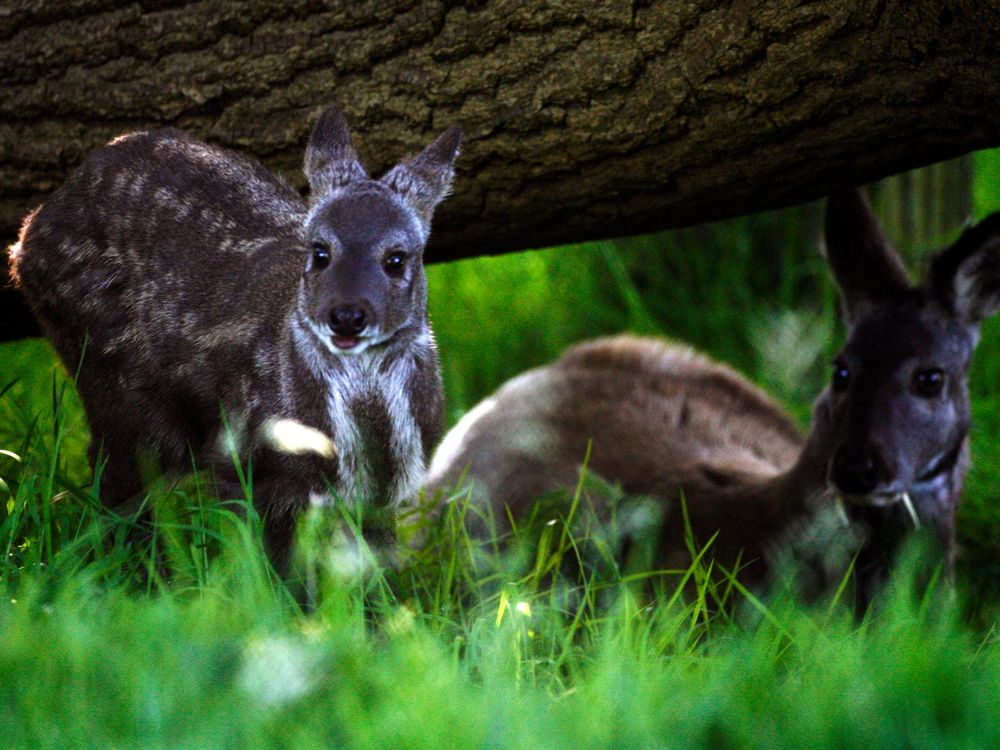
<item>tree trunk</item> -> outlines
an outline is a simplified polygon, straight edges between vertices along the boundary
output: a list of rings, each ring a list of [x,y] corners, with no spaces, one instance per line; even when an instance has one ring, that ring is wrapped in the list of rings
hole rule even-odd
[[[721,0],[525,3],[520,0],[482,0],[464,5],[404,0],[362,3],[309,0],[151,0],[142,4],[95,0],[43,3],[15,0],[0,15],[0,239],[12,241],[22,216],[45,198],[87,151],[124,131],[168,124],[258,157],[299,186],[305,185],[299,167],[312,119],[324,103],[339,101],[349,116],[362,157],[376,173],[454,121],[464,126],[466,139],[454,192],[438,214],[428,258],[440,260],[659,230],[813,199],[847,183],[858,183],[1000,142],[1000,8],[994,0]],[[30,323],[8,292],[0,305],[1,337],[25,334]]]

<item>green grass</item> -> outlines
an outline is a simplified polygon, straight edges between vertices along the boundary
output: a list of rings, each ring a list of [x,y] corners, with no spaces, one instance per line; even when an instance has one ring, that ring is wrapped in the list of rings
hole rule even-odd
[[[806,608],[779,594],[759,601],[712,567],[710,547],[687,571],[655,571],[617,565],[615,529],[595,526],[584,508],[553,526],[522,527],[521,540],[508,551],[470,539],[463,530],[461,500],[436,524],[415,510],[402,519],[403,540],[422,538],[423,548],[404,547],[391,570],[350,542],[350,513],[335,522],[341,542],[328,545],[330,518],[309,514],[304,520],[297,579],[287,583],[274,574],[260,548],[260,522],[239,498],[219,502],[206,494],[198,476],[150,491],[154,520],[113,514],[95,498],[86,461],[87,430],[78,400],[44,341],[25,341],[0,348],[0,747],[569,747],[992,747],[1000,740],[1000,652],[994,627],[1000,536],[996,497],[1000,467],[1000,324],[987,324],[970,380],[974,403],[973,464],[959,518],[962,556],[956,590],[913,588],[906,566],[878,608],[859,624],[837,599]],[[840,339],[835,298],[815,249],[816,205],[662,235],[439,266],[430,270],[432,313],[440,345],[452,421],[508,377],[554,358],[572,341],[626,329],[681,338],[734,365],[782,399],[803,424]],[[996,151],[976,156],[976,169],[995,169]],[[976,183],[977,215],[995,194]],[[929,246],[905,247],[911,261],[920,262]]]
[[[115,517],[65,477],[58,476],[59,500],[44,512],[47,467],[63,465],[58,432],[37,431],[18,453],[21,473],[7,471],[15,508],[0,526],[0,539],[9,545],[0,604],[0,745],[6,747],[141,746],[188,747],[485,747],[550,748],[692,746],[990,745],[1000,734],[998,649],[990,632],[978,633],[960,624],[959,611],[947,593],[893,589],[879,611],[861,626],[836,602],[808,610],[782,600],[744,604],[734,620],[717,604],[742,599],[725,581],[717,585],[707,578],[707,556],[691,569],[642,577],[655,588],[654,607],[634,578],[590,566],[573,573],[563,563],[589,540],[559,525],[547,527],[531,547],[548,553],[517,558],[471,542],[462,529],[460,504],[438,525],[415,515],[403,530],[430,536],[424,551],[405,552],[394,571],[373,566],[360,576],[344,563],[348,550],[308,547],[303,564],[313,584],[313,606],[303,609],[261,554],[259,525],[215,503],[202,504],[191,486],[152,492],[158,512],[154,542],[128,539],[139,519]],[[689,578],[697,583],[696,596],[679,596]]]

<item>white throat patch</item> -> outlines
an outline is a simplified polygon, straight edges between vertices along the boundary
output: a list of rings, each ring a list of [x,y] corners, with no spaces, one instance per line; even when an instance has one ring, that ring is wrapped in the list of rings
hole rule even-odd
[[[296,320],[293,324],[293,334],[297,348],[316,378],[325,384],[327,409],[339,464],[338,479],[335,489],[343,498],[353,501],[357,496],[370,503],[378,483],[372,472],[372,460],[364,455],[363,438],[352,407],[375,396],[385,406],[390,428],[388,452],[392,466],[392,475],[384,501],[396,506],[417,491],[425,472],[421,433],[414,416],[407,387],[415,366],[413,353],[394,350],[392,345],[373,347],[348,355],[327,353],[321,336],[314,330]],[[425,332],[406,347],[422,348],[430,345],[430,332]]]

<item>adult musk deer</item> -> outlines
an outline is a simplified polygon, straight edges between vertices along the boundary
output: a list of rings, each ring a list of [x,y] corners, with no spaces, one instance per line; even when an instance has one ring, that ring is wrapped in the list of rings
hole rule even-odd
[[[839,496],[852,523],[865,533],[857,561],[859,606],[863,607],[888,570],[902,538],[917,523],[932,529],[949,570],[955,559],[955,514],[966,468],[969,407],[966,377],[981,321],[1000,306],[1000,213],[989,217],[936,257],[922,285],[913,287],[860,192],[846,192],[829,198],[825,229],[828,260],[841,292],[849,336],[834,365],[832,381],[815,403],[811,432],[804,439],[779,405],[733,371],[678,345],[624,336],[574,346],[557,362],[521,375],[469,412],[443,440],[432,462],[426,489],[470,488],[474,502],[492,507],[495,519],[525,518],[537,496],[577,485],[582,461],[591,442],[589,469],[630,494],[653,495],[663,507],[664,522],[658,536],[658,563],[673,568],[689,560],[679,499],[683,495],[694,536],[703,543],[716,533],[715,558],[732,565],[741,553],[747,580],[759,580],[767,572],[773,547]]]
[[[140,467],[154,459],[164,471],[190,470],[191,460],[215,468],[223,492],[234,490],[233,443],[242,461],[251,461],[255,502],[265,515],[269,544],[280,555],[287,549],[298,509],[331,501],[330,491],[388,509],[419,487],[428,454],[440,435],[443,399],[437,356],[426,310],[427,289],[422,257],[434,209],[449,191],[461,135],[453,126],[422,152],[375,181],[358,162],[342,112],[332,106],[321,113],[307,147],[304,167],[311,190],[307,205],[291,187],[256,162],[171,130],[128,134],[93,152],[56,192],[26,220],[11,254],[12,273],[68,370],[74,372],[92,432],[90,457],[95,468],[104,460],[100,490],[103,502],[116,507],[141,491]]]

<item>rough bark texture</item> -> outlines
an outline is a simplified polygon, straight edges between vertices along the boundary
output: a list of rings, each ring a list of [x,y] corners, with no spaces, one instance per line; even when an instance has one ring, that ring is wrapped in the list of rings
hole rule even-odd
[[[24,214],[43,200],[88,150],[124,131],[160,125],[178,126],[212,142],[254,154],[301,187],[305,184],[299,167],[312,119],[325,102],[342,103],[369,168],[378,172],[453,122],[464,126],[467,139],[453,196],[440,211],[428,256],[432,261],[675,227],[814,198],[834,189],[1000,142],[1000,7],[994,0],[660,0],[601,3],[579,0],[548,4],[495,0],[457,4],[396,0],[373,3],[257,0],[15,1],[0,10],[0,240],[11,241]],[[0,301],[0,339],[29,331],[9,292]]]

